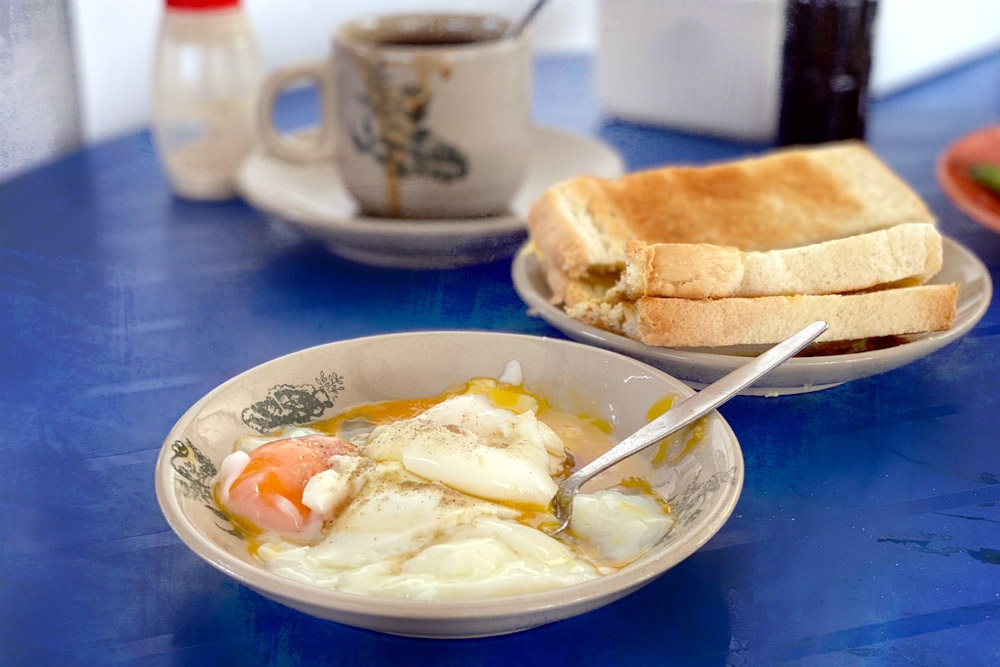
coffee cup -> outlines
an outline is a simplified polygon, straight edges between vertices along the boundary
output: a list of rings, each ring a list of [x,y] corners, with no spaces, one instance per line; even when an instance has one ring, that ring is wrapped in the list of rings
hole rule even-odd
[[[349,21],[334,31],[331,54],[322,62],[304,63],[276,70],[262,86],[257,125],[260,142],[272,153],[289,160],[333,160],[344,186],[365,216],[399,218],[468,218],[503,214],[526,174],[531,128],[531,59],[528,39],[503,36],[509,21],[497,16],[464,14],[408,14],[376,16]],[[294,82],[304,79],[313,80],[319,91],[320,121],[311,137],[281,135],[272,121],[275,99]]]

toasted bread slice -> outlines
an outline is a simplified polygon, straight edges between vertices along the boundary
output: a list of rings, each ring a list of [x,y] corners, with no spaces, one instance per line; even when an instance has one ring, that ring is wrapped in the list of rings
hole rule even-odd
[[[940,235],[933,223],[906,223],[886,229],[796,248],[763,252],[744,252],[734,247],[703,244],[648,244],[633,240],[626,244],[627,261],[622,278],[622,288],[629,299],[645,296],[692,298],[750,297],[754,296],[824,294],[851,292],[878,287],[897,287],[923,284],[940,270],[942,262],[942,244]]]
[[[624,335],[648,345],[670,347],[713,347],[777,343],[816,320],[825,320],[830,328],[817,340],[824,341],[852,340],[950,329],[956,315],[957,286],[935,284],[848,294],[693,299],[646,297],[633,301],[582,301],[567,307],[567,313],[580,321]]]
[[[798,247],[888,228],[902,223],[935,221],[923,201],[861,142],[847,141],[814,147],[785,149],[762,156],[702,167],[670,167],[635,173],[612,181],[584,175],[555,185],[534,201],[527,218],[531,237],[551,267],[572,279],[624,268],[626,242],[704,244],[731,246],[743,251],[765,251]]]

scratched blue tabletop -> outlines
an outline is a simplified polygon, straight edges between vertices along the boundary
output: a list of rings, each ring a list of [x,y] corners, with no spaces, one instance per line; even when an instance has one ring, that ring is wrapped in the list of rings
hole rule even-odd
[[[145,131],[88,148],[0,185],[0,632],[0,664],[107,665],[214,664],[655,665],[1000,664],[1000,318],[994,306],[965,338],[910,366],[820,392],[779,398],[739,398],[721,408],[742,444],[747,466],[742,498],[723,530],[696,554],[642,590],[612,605],[579,617],[511,636],[459,641],[405,639],[337,625],[282,607],[237,584],[198,559],[171,533],[156,504],[152,471],[164,436],[183,411],[216,385],[251,366],[304,347],[358,336],[418,329],[486,329],[558,337],[562,334],[528,313],[511,286],[509,259],[458,271],[407,271],[366,266],[332,256],[322,245],[241,202],[198,204],[172,198]],[[869,144],[929,202],[944,232],[978,253],[996,282],[1000,276],[1000,236],[967,219],[945,197],[933,177],[934,159],[947,144],[971,130],[1000,122],[1000,57],[996,55],[875,103],[870,120]],[[697,163],[754,153],[768,148],[643,127],[601,116],[586,57],[552,57],[537,61],[536,122],[601,138],[622,153],[630,170],[675,162]],[[309,112],[293,99],[280,111],[288,123]]]

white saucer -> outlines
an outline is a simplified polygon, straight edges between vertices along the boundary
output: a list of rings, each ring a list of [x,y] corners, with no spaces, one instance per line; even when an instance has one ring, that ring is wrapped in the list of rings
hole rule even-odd
[[[335,166],[325,162],[292,163],[271,155],[259,146],[246,158],[237,176],[237,185],[244,199],[256,208],[287,221],[324,242],[334,254],[367,264],[411,269],[454,268],[484,263],[514,254],[526,237],[525,219],[531,202],[554,183],[582,174],[616,178],[624,174],[624,162],[613,149],[598,141],[549,128],[536,127],[533,132],[531,161],[524,183],[511,202],[511,215],[498,217],[456,220],[399,220],[357,216],[357,206],[345,190]]]
[[[848,354],[793,358],[747,389],[742,394],[773,396],[815,391],[892,370],[926,356],[963,336],[979,321],[989,306],[992,295],[992,282],[988,271],[979,258],[956,241],[945,237],[943,241],[943,265],[941,271],[929,282],[943,284],[956,283],[959,287],[957,314],[953,327],[946,331],[911,336],[910,342],[879,350]],[[537,315],[572,339],[625,354],[665,371],[695,388],[702,388],[746,362],[746,356],[756,350],[731,348],[667,348],[648,346],[628,338],[584,324],[567,316],[562,309],[550,303],[551,291],[533,253],[525,245],[516,255],[512,269],[512,277],[516,291],[529,307],[531,314]]]

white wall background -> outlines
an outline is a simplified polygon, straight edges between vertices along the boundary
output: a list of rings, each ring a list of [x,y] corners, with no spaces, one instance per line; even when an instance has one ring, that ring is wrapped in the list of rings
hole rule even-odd
[[[74,34],[79,65],[79,84],[86,140],[99,140],[146,124],[150,114],[148,89],[157,27],[161,13],[162,0],[69,0],[74,20]],[[446,10],[485,11],[512,17],[519,16],[531,6],[530,0],[369,0],[349,2],[341,0],[243,0],[243,5],[256,34],[262,58],[267,69],[302,60],[315,58],[327,52],[332,27],[356,15],[394,11]],[[533,29],[535,49],[546,52],[589,49],[593,43],[594,0],[550,0]]]
[[[61,155],[82,142],[100,141],[148,125],[153,51],[163,0],[0,0],[0,181]],[[872,88],[881,95],[1000,46],[1000,0],[880,0]],[[335,24],[359,13],[436,8],[485,10],[517,17],[530,6],[529,0],[242,0],[257,34],[262,57],[268,68],[321,55],[327,50],[328,34]],[[540,53],[594,51],[597,47],[597,3],[628,2],[663,6],[671,3],[784,2],[780,0],[551,0],[538,19],[534,31],[535,50]]]
[[[1000,48],[1000,0],[879,0],[871,87],[876,96],[894,91]]]
[[[7,175],[17,173],[41,161],[63,153],[78,145],[82,138],[70,35],[70,22],[64,3],[50,0],[0,0],[0,182]]]

